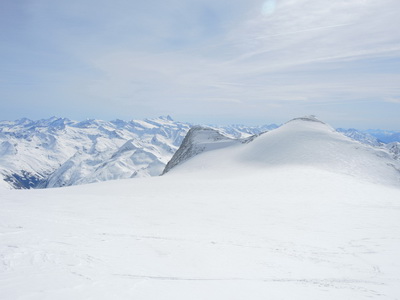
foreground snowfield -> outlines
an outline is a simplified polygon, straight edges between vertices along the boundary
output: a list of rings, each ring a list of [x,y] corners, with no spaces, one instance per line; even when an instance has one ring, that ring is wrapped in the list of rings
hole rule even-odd
[[[358,170],[364,170],[357,163],[349,170],[338,170],[344,156],[337,160],[329,156],[330,163],[307,160],[307,151],[294,151],[290,142],[285,143],[291,151],[283,152],[282,143],[278,148],[287,161],[279,163],[279,155],[270,160],[265,157],[254,164],[255,152],[260,156],[271,150],[258,148],[268,139],[274,139],[274,135],[249,144],[203,153],[161,177],[113,181],[65,188],[41,190],[0,190],[0,299],[314,299],[400,299],[400,189],[391,178],[388,182],[374,183],[378,177],[360,175]],[[310,139],[310,130],[316,134],[328,129],[308,124],[295,124],[309,142],[322,147],[323,143]],[[352,152],[345,140],[328,139],[330,143]],[[360,155],[373,164],[374,151],[366,147]],[[288,127],[275,134],[289,134],[293,130]],[[390,175],[384,167],[379,174]],[[301,155],[298,161],[290,152]]]

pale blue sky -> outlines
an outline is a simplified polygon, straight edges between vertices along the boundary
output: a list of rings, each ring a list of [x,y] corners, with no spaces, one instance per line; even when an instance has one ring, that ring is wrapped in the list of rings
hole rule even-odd
[[[245,123],[249,124],[280,123],[299,115],[312,114],[333,125],[342,127],[400,129],[400,1],[396,0],[269,0],[265,1],[253,0],[162,0],[133,1],[125,0],[0,0],[0,119],[45,118],[54,115],[76,119],[92,118],[109,119],[119,118],[126,119],[151,117],[168,114],[179,120],[202,123]]]

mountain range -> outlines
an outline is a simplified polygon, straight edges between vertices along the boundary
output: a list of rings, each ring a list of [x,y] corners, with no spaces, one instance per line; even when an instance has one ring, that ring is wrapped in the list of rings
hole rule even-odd
[[[74,121],[64,118],[58,118],[54,117],[35,121],[24,118],[16,121],[0,121],[0,186],[23,189],[30,188],[48,188],[83,184],[109,180],[139,177],[157,176],[169,170],[172,164],[171,162],[164,171],[167,164],[178,149],[193,124],[175,121],[169,115],[153,119],[124,121],[120,120],[109,121],[97,120]],[[235,125],[223,126],[212,125],[196,127],[186,139],[192,139],[194,134],[203,137],[209,135],[215,139],[219,139],[219,146],[231,143],[242,143],[251,137],[278,128],[276,124],[256,126]],[[397,160],[400,152],[400,138],[399,133],[379,130],[363,132],[355,129],[337,129],[343,134],[362,143],[375,147],[388,149]],[[190,152],[199,152],[204,145],[199,148],[186,150],[187,157],[191,156]]]
[[[67,186],[116,179],[153,176],[161,174],[165,166],[178,148],[192,124],[174,121],[170,116],[163,116],[155,119],[133,120],[127,122],[122,120],[109,121],[95,120],[75,121],[64,118],[53,118],[34,121],[25,118],[15,121],[0,121],[0,177],[14,188],[45,188]],[[274,124],[262,126],[249,126],[235,125],[217,127],[222,134],[232,138],[242,138],[278,127]]]

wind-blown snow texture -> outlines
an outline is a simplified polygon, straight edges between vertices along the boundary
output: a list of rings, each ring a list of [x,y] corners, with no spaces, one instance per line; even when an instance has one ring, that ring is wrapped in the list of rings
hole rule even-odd
[[[335,300],[340,299],[398,299],[400,295],[400,190],[395,170],[386,163],[397,164],[386,152],[348,139],[323,123],[296,119],[245,144],[237,143],[227,147],[207,150],[177,165],[164,176],[114,181],[56,189],[36,190],[0,190],[0,294],[2,299],[211,299],[252,300],[277,299]],[[201,141],[212,143],[215,139],[202,135]]]
[[[177,122],[168,116],[155,119],[147,119],[143,121],[131,121],[127,122],[119,120],[109,122],[98,120],[88,120],[80,122],[55,117],[45,120],[34,121],[26,119],[22,119],[14,122],[6,121],[0,122],[0,181],[3,177],[13,188],[56,187],[74,185],[116,179],[153,176],[160,175],[165,166],[180,145],[191,125],[187,123]],[[242,138],[259,133],[271,128],[276,128],[276,125],[253,127],[234,125],[217,128],[225,135],[232,138]]]

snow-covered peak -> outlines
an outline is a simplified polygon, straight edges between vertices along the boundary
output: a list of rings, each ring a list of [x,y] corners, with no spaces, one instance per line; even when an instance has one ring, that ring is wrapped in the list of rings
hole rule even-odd
[[[169,116],[159,116],[161,117],[150,119],[145,119],[145,122],[152,125],[157,126],[162,126],[166,125],[167,126],[176,125],[173,119]]]
[[[245,142],[247,140],[239,139],[234,139],[226,136],[221,133],[215,129],[207,127],[199,126],[195,126],[190,129],[177,152],[174,155],[165,168],[163,174],[167,173],[171,169],[180,164],[199,154],[207,151],[211,151],[231,146],[236,144]]]
[[[119,148],[117,153],[123,153],[123,152],[135,150],[139,148],[140,147],[139,145],[135,145],[135,141],[133,139],[126,142],[126,143]]]
[[[162,120],[169,121],[173,122],[174,121],[172,117],[169,115],[165,116],[159,116],[158,119]]]
[[[253,172],[272,168],[291,167],[296,166],[302,168],[316,168],[357,177],[368,181],[400,185],[400,164],[385,150],[364,145],[350,139],[337,132],[330,126],[318,120],[311,118],[297,118],[272,131],[266,133],[256,138],[250,143],[215,150],[211,148],[199,155],[194,151],[188,152],[193,154],[191,159],[181,160],[175,166],[179,165],[175,172],[195,172],[199,170],[221,174],[220,176],[228,176],[246,171]],[[179,149],[177,153],[186,151],[186,149]],[[182,147],[188,147],[184,143]]]
[[[33,121],[27,118],[22,118],[15,121],[15,123],[16,125],[25,126],[29,124],[32,124],[33,122]]]
[[[287,122],[287,123],[297,121],[302,121],[313,122],[317,122],[325,124],[325,123],[318,119],[317,119],[315,115],[306,115],[308,116],[298,117],[293,119]]]
[[[211,141],[230,140],[229,138],[223,135],[218,131],[215,129],[207,127],[196,125],[198,126],[193,126],[189,131],[185,138],[186,141],[188,142],[200,144],[206,144],[210,142]]]

